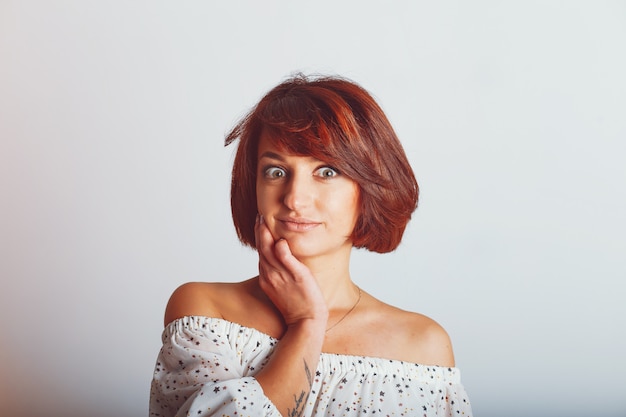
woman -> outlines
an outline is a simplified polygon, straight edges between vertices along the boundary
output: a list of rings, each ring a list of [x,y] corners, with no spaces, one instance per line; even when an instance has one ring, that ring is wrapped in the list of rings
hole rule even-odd
[[[385,304],[358,288],[349,274],[349,259],[353,247],[384,253],[396,249],[418,201],[418,186],[402,147],[382,110],[365,90],[351,81],[335,77],[313,78],[295,76],[272,89],[226,138],[226,145],[239,140],[232,176],[231,201],[233,219],[240,241],[256,249],[259,255],[259,276],[239,283],[187,283],[173,293],[166,309],[163,345],[157,361],[151,392],[150,416],[354,416],[364,414],[392,416],[449,416],[472,414],[455,365],[450,340],[444,329],[430,318]]]

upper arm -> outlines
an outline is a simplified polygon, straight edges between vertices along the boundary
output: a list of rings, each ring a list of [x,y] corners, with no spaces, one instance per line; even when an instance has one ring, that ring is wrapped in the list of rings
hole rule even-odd
[[[221,316],[212,299],[212,291],[210,291],[210,284],[194,282],[190,282],[180,286],[174,291],[169,300],[165,311],[164,324],[166,325],[174,320],[182,317],[195,315],[211,317],[221,317]]]

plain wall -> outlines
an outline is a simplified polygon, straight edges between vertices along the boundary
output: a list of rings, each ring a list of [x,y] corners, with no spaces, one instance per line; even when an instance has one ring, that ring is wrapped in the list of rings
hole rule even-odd
[[[626,371],[625,237],[626,233],[626,4],[619,1],[401,1],[235,2],[93,1],[0,1],[0,416],[147,416],[149,382],[160,343],[164,307],[172,290],[185,281],[237,281],[256,275],[255,253],[238,245],[230,218],[228,187],[234,148],[223,148],[223,133],[271,87],[294,71],[340,74],[358,81],[378,98],[405,146],[421,186],[421,203],[398,251],[384,256],[355,250],[352,273],[357,284],[387,302],[432,316],[449,331],[476,416],[625,417],[624,375]]]

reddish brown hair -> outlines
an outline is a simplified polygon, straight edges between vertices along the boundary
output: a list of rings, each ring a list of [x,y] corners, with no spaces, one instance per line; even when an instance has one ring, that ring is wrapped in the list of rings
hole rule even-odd
[[[233,166],[231,190],[231,208],[236,231],[241,242],[255,248],[254,224],[257,212],[256,182],[259,139],[263,130],[276,141],[276,145],[296,155],[306,155],[327,162],[359,185],[360,197],[360,214],[351,237],[354,246],[381,253],[393,251],[399,244],[407,224],[417,206],[418,196],[418,184],[401,145],[385,114],[369,93],[354,82],[338,77],[322,77],[314,78],[298,75],[285,81],[269,91],[251,111],[226,135],[225,146],[239,139],[239,143]]]

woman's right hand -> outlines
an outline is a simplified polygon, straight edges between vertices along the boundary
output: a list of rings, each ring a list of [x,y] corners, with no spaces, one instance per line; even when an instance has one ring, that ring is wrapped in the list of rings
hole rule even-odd
[[[315,278],[307,266],[294,257],[290,250],[288,242],[284,239],[275,240],[261,215],[257,215],[255,229],[256,245],[259,256],[259,285],[280,312],[287,326],[289,326],[311,320],[325,328],[328,317],[328,310],[321,290]]]
[[[267,395],[283,415],[302,415],[313,381],[313,377],[321,353],[328,316],[328,309],[319,285],[309,268],[297,259],[291,252],[287,241],[283,239],[276,241],[261,216],[258,216],[255,228],[256,245],[259,256],[259,285],[282,315],[287,328],[266,367],[257,373],[255,377]]]

